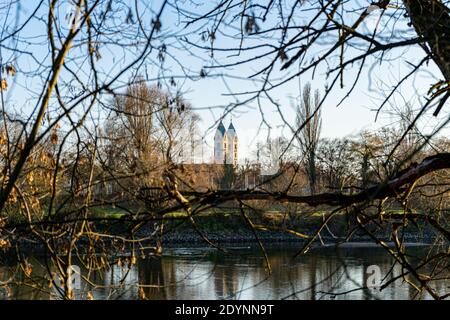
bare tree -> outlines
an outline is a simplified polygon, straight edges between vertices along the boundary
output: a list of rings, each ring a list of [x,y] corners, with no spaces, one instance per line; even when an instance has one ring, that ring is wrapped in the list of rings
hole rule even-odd
[[[381,1],[365,6],[353,1],[269,1],[220,0],[192,8],[192,2],[163,1],[159,2],[94,0],[25,2],[16,0],[5,2],[0,9],[3,28],[0,33],[0,154],[0,248],[17,250],[17,273],[33,284],[33,267],[21,252],[31,240],[45,251],[45,278],[62,298],[71,299],[74,294],[67,282],[74,257],[91,270],[107,269],[111,264],[124,264],[122,260],[108,258],[129,250],[126,267],[136,265],[136,250],[145,240],[158,241],[151,254],[160,255],[160,240],[167,215],[176,212],[184,213],[180,220],[187,221],[209,245],[218,246],[196,227],[196,214],[231,203],[253,231],[271,227],[253,223],[248,214],[252,200],[329,207],[324,220],[308,234],[284,230],[307,240],[298,254],[306,252],[338,214],[354,218],[348,238],[358,229],[383,248],[404,270],[403,278],[418,292],[427,291],[434,299],[446,298],[450,294],[437,292],[430,284],[440,276],[434,267],[427,275],[421,267],[443,262],[448,270],[448,207],[450,156],[447,142],[433,142],[450,121],[444,111],[450,94],[450,2],[437,0],[409,1]],[[192,115],[177,86],[193,81],[206,82],[218,77],[227,82],[238,79],[247,85],[226,85],[228,101],[213,102],[207,108],[229,114],[249,105],[259,110],[262,126],[272,128],[266,110],[272,106],[292,134],[286,145],[287,151],[298,138],[305,158],[312,195],[292,193],[293,179],[286,179],[280,190],[254,189],[211,190],[203,191],[182,188],[185,176],[179,174],[179,163],[184,161]],[[423,102],[414,116],[408,118],[402,130],[386,129],[376,133],[376,140],[363,142],[360,147],[362,179],[361,189],[351,194],[343,191],[317,192],[316,153],[320,130],[320,113],[325,101],[335,100],[337,106],[342,106],[361,84],[361,77],[381,65],[385,73],[394,62],[401,65],[400,75],[375,108],[380,114],[398,90],[412,84],[418,77],[425,81],[415,92]],[[297,120],[290,119],[277,98],[277,90],[300,77],[311,77],[327,84],[322,97],[316,92],[313,98],[310,85],[303,89]],[[417,267],[410,260],[402,233],[409,223],[419,221],[434,231],[436,245]],[[419,120],[431,113],[439,124],[420,139],[406,158],[402,148],[411,131],[418,129]],[[394,247],[387,246],[372,229],[389,230]],[[136,187],[150,176],[152,181],[150,195]],[[99,214],[94,210],[105,206],[122,209],[119,214],[108,212]],[[118,189],[106,196],[101,187],[113,182]],[[96,287],[94,276],[90,273],[83,278]],[[150,153],[159,156],[138,165]],[[168,90],[161,96],[151,85]],[[110,103],[112,97],[121,96],[118,103]],[[424,80],[422,72],[435,75]],[[113,226],[125,228],[116,233]],[[60,279],[51,276],[55,271]]]
[[[152,152],[151,148],[154,147],[154,142],[151,140],[154,135],[154,122],[155,113],[159,110],[163,110],[166,98],[157,87],[149,88],[145,83],[141,82],[139,83],[128,86],[124,96],[117,96],[115,103],[116,105],[116,110],[124,115],[126,122],[124,125],[131,135],[133,143],[138,154],[136,155],[140,158],[147,154],[151,154]]]
[[[344,139],[324,139],[320,141],[317,153],[317,165],[321,172],[321,176],[326,188],[333,190],[344,190],[348,191],[348,189],[355,185],[355,181],[357,178],[358,173],[355,169],[355,156],[351,149],[352,143],[350,140]]]
[[[311,88],[311,84],[309,82],[304,86],[302,95],[300,99],[300,103],[297,109],[297,127],[299,128],[304,127],[302,131],[296,135],[305,163],[305,168],[309,181],[311,194],[315,194],[317,185],[316,156],[320,136],[321,126],[320,96],[318,89],[314,93],[314,98],[312,95]]]

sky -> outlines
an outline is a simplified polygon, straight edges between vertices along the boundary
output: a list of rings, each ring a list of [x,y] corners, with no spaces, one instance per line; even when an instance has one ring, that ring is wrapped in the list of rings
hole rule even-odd
[[[382,65],[370,57],[364,67],[358,83],[353,92],[341,106],[336,105],[351,86],[356,75],[357,66],[348,69],[344,76],[344,88],[333,91],[322,106],[322,138],[335,138],[358,135],[362,130],[376,130],[382,127],[398,125],[399,117],[392,110],[403,107],[407,103],[411,104],[414,110],[419,110],[425,101],[428,89],[441,78],[440,72],[432,62],[422,71],[401,86],[391,99],[392,105],[386,105],[377,119],[375,111],[390,89],[394,87],[401,78],[411,70],[410,63],[418,62],[424,55],[422,49],[418,47],[396,50],[384,56]],[[224,107],[237,100],[245,100],[246,95],[229,97],[229,93],[243,92],[261,87],[259,82],[244,78],[264,66],[264,59],[255,63],[235,67],[216,69],[207,69],[209,77],[182,82],[179,88],[184,92],[184,96],[202,116],[201,130],[208,146],[205,151],[204,159],[211,158],[213,153],[212,148],[216,122],[224,113]],[[283,123],[280,113],[268,99],[261,99],[259,106],[256,100],[237,108],[230,114],[226,114],[224,123],[227,128],[231,118],[239,138],[239,160],[242,164],[245,159],[252,156],[256,150],[256,142],[266,140],[269,134],[273,138],[280,135],[290,138],[292,133]],[[271,92],[271,98],[281,106],[283,119],[295,126],[295,113],[293,105],[303,85],[310,81],[313,89],[318,89],[323,95],[325,83],[330,81],[325,77],[326,69],[320,66],[313,75],[309,72],[296,78]],[[214,66],[230,63],[237,60],[228,53],[214,52],[214,58],[208,58],[210,52],[206,50],[196,50],[194,55],[183,55],[182,62],[195,72],[205,66]],[[390,18],[384,16],[379,20],[380,12],[374,11],[362,27],[370,31],[379,23],[380,32],[385,32]],[[443,119],[449,116],[444,111],[438,120],[429,115],[434,110],[430,110],[422,119],[419,125],[425,134],[431,131]],[[392,38],[396,40],[414,36],[416,32],[404,22],[398,23],[398,34],[392,33]],[[215,47],[220,48],[236,47],[236,42],[222,34],[217,36]],[[257,41],[244,39],[243,44],[249,46],[264,43],[264,39]],[[208,4],[200,4],[196,9],[200,12],[206,12]],[[239,60],[260,53],[253,52],[247,55],[243,53]],[[276,17],[269,17],[266,23],[270,26]],[[270,127],[270,131],[263,122],[262,112]],[[275,70],[275,77],[283,73]],[[369,2],[359,1],[363,6]],[[448,129],[440,134],[449,134]],[[275,69],[279,68],[281,64],[276,64]],[[196,42],[200,45],[207,45],[201,42]]]
[[[386,126],[398,126],[399,116],[395,112],[395,107],[402,108],[408,101],[417,112],[424,103],[427,91],[431,84],[439,80],[439,71],[433,65],[428,68],[436,77],[424,73],[406,82],[394,95],[391,99],[392,105],[387,104],[377,118],[376,112],[388,89],[393,87],[410,69],[405,66],[405,60],[416,61],[422,54],[421,49],[417,48],[393,61],[381,66],[375,66],[369,75],[370,63],[364,68],[359,82],[351,95],[342,105],[337,106],[338,102],[349,88],[357,70],[349,70],[346,74],[345,88],[333,91],[322,107],[322,126],[321,137],[328,138],[354,137],[364,130],[374,131]],[[206,132],[206,139],[212,145],[214,130],[210,130],[210,126],[222,115],[223,109],[215,108],[206,111],[202,110],[209,107],[213,101],[215,105],[226,105],[231,99],[224,95],[228,92],[230,87],[238,89],[245,85],[242,81],[229,79],[225,82],[221,77],[192,82],[185,85],[186,97],[199,111],[202,117],[202,131]],[[257,141],[265,141],[269,133],[265,124],[261,128],[262,117],[256,103],[252,102],[247,106],[238,108],[236,112],[226,116],[224,123],[226,127],[231,119],[237,132],[240,144],[239,159],[241,163],[248,157],[253,155]],[[282,107],[284,117],[290,124],[295,125],[295,110],[293,102],[298,95],[301,87],[308,82],[323,95],[325,79],[324,74],[318,74],[314,77],[308,74],[296,79],[285,85],[279,90],[273,91],[272,96]],[[273,138],[280,135],[291,138],[291,131],[283,125],[279,112],[269,101],[263,101],[262,105],[265,117],[271,124],[270,136]],[[422,118],[419,125],[425,134],[435,128],[449,114],[444,112],[436,119],[430,115],[431,111]],[[448,135],[450,130],[446,129],[440,135]]]
[[[160,37],[167,36],[165,42],[168,48],[168,53],[163,65],[159,64],[154,57],[149,57],[148,63],[135,72],[142,74],[150,74],[150,78],[155,79],[161,74],[161,66],[164,70],[164,75],[173,75],[177,84],[173,89],[182,92],[185,99],[190,102],[202,120],[199,127],[205,142],[203,157],[200,156],[195,160],[209,162],[213,154],[212,147],[216,121],[224,115],[224,107],[234,102],[244,100],[246,96],[232,96],[228,94],[259,88],[262,83],[246,78],[252,73],[263,66],[266,60],[250,64],[227,68],[213,69],[208,68],[247,57],[245,52],[239,57],[232,57],[227,53],[215,52],[214,57],[210,57],[210,51],[200,49],[187,52],[179,39],[184,35],[191,35],[196,43],[206,45],[198,40],[200,31],[205,29],[196,26],[185,29],[185,25],[174,13],[172,7],[167,7],[162,16],[163,26]],[[415,47],[408,50],[397,50],[385,56],[381,64],[371,58],[367,60],[359,81],[352,94],[339,107],[337,104],[351,86],[357,71],[356,65],[348,69],[344,75],[344,88],[333,91],[322,106],[322,128],[321,137],[332,138],[355,136],[363,130],[376,130],[381,127],[398,124],[398,116],[388,112],[393,107],[387,106],[375,122],[375,110],[386,94],[411,68],[409,64],[419,61],[423,55],[422,48]],[[231,118],[239,138],[239,162],[243,163],[246,158],[250,158],[256,150],[256,142],[266,140],[269,135],[273,138],[281,135],[290,138],[292,133],[283,123],[282,116],[290,125],[295,126],[295,113],[293,105],[303,85],[310,81],[313,89],[317,89],[323,94],[325,85],[329,80],[325,77],[326,67],[319,67],[313,75],[309,72],[271,91],[270,96],[281,108],[281,114],[268,99],[254,100],[237,108],[225,116],[224,123],[227,128]],[[412,103],[414,110],[419,110],[426,98],[428,89],[442,77],[436,66],[431,62],[429,66],[401,86],[391,100],[393,105],[400,108],[407,102]],[[21,76],[20,71],[6,97],[11,105],[18,106],[26,114],[36,103],[31,97],[37,93],[45,77],[35,78]],[[122,48],[112,45],[100,48],[102,58],[98,62],[105,78],[111,77],[130,61],[136,53],[133,47]],[[31,41],[24,48],[42,59],[48,59],[48,47],[43,45],[46,34],[45,25],[41,20],[31,22],[21,33]],[[429,115],[433,110],[424,116],[419,125],[426,134],[448,115],[447,107],[438,120]],[[215,46],[221,48],[236,46],[236,41],[223,34],[218,34]],[[153,16],[160,6],[160,0],[149,3],[142,2],[142,11],[149,17]],[[32,59],[26,55],[18,60],[23,71],[34,69]],[[297,70],[279,71],[281,65],[277,62],[275,65],[274,80]],[[363,27],[371,30],[377,23],[378,19],[376,11]],[[22,9],[22,19],[32,12],[32,2],[24,2]],[[206,67],[208,76],[204,78],[196,77],[185,78],[184,74],[198,74],[201,69]],[[188,8],[196,12],[205,12],[211,3],[199,3],[197,7]],[[244,38],[243,45],[264,44],[265,39],[253,40]],[[60,9],[61,18],[71,10],[67,1]],[[393,35],[393,37],[407,36],[415,31],[408,29],[405,21],[399,29],[406,30],[406,35]],[[125,74],[119,78],[119,83],[125,84],[131,74]],[[276,16],[270,16],[265,24],[270,25],[275,22]],[[80,77],[88,76],[81,66],[78,72]],[[124,8],[121,16],[114,17],[120,22],[127,13]],[[60,76],[63,82],[69,74],[63,72]],[[38,68],[37,73],[46,74],[45,68]],[[178,30],[178,38],[172,35],[173,30]],[[450,135],[447,128],[441,135]],[[156,39],[155,46],[164,42]],[[263,123],[263,117],[270,127]],[[42,37],[35,39],[36,33]],[[308,16],[298,18],[307,20]],[[381,24],[389,22],[381,20]],[[257,54],[258,50],[249,54]],[[6,56],[7,49],[2,54]]]

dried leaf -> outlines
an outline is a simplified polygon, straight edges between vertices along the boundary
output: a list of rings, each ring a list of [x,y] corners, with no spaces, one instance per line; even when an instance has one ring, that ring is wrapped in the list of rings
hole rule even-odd
[[[27,263],[24,268],[24,272],[27,277],[30,277],[32,273],[33,269],[32,265],[28,263]]]
[[[145,300],[146,298],[146,297],[143,287],[140,287],[139,290],[139,297],[141,300]]]
[[[74,293],[72,288],[69,288],[67,292],[67,298],[71,300],[74,298]]]
[[[13,77],[15,74],[15,69],[12,65],[8,65],[7,67],[6,65],[6,72],[8,76],[9,74],[10,72]]]
[[[58,136],[56,132],[53,132],[51,136],[51,143],[55,145],[57,144],[58,140]]]
[[[156,32],[157,30],[157,32],[160,31],[162,25],[160,20],[158,19],[152,19],[152,24]]]
[[[283,61],[284,61],[288,59],[288,57],[284,49],[285,48],[280,48],[279,51],[279,56],[282,62]]]
[[[134,22],[133,16],[133,12],[132,11],[130,7],[126,18],[126,23],[129,24],[133,24]]]
[[[0,249],[3,249],[11,247],[11,245],[9,241],[8,240],[0,239]]]

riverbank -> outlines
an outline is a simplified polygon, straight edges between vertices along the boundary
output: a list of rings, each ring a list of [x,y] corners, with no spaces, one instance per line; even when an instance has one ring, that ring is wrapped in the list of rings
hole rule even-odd
[[[163,246],[174,247],[184,246],[195,247],[209,246],[208,241],[215,245],[222,246],[251,245],[257,245],[259,241],[264,245],[281,245],[286,243],[293,244],[305,244],[310,238],[302,238],[285,232],[263,231],[257,231],[255,235],[252,231],[244,232],[235,232],[229,230],[210,232],[205,232],[201,235],[193,230],[191,231],[186,231],[170,234],[165,234],[163,238]],[[367,244],[369,243],[376,244],[371,237],[362,235],[356,235],[349,238],[344,237],[339,237],[328,235],[322,235],[315,239],[313,243],[317,246],[343,244]],[[404,236],[404,242],[412,244],[432,244],[435,237],[409,234]],[[379,235],[378,239],[387,243],[392,241],[391,237],[387,235]]]
[[[186,245],[204,245],[209,241],[218,245],[251,244],[261,242],[265,245],[276,243],[295,243],[299,244],[304,243],[314,236],[322,221],[322,216],[312,216],[307,219],[299,220],[264,219],[259,219],[254,223],[260,227],[250,228],[248,224],[244,223],[242,217],[235,215],[228,216],[200,217],[195,220],[195,226],[186,221],[182,224],[168,223],[164,230],[163,245],[169,246]],[[356,229],[354,224],[348,221],[345,216],[338,216],[327,226],[323,228],[319,235],[315,238],[314,242],[320,245],[350,242],[355,243],[375,243],[372,238],[360,230]],[[435,231],[426,226],[409,224],[404,227],[402,236],[405,243],[421,243],[428,244],[433,242],[436,237]],[[387,242],[392,240],[391,236],[392,228],[390,224],[386,223],[385,228],[368,228],[378,239]],[[297,232],[298,236],[292,233]],[[144,229],[143,234],[147,233]]]
[[[155,247],[158,240],[165,247],[175,248],[180,247],[208,247],[212,246],[224,247],[247,246],[258,246],[259,241],[265,246],[291,244],[300,246],[308,241],[315,233],[322,221],[322,216],[314,216],[299,221],[274,219],[275,218],[254,220],[259,227],[257,231],[251,228],[239,215],[226,214],[228,215],[206,216],[195,217],[195,227],[188,219],[169,220],[164,223],[163,234],[162,238],[155,236],[155,225],[147,225],[139,229],[134,236],[134,240],[148,238],[140,243],[143,247]],[[316,237],[313,243],[316,246],[333,245],[347,243],[361,244],[374,243],[372,238],[360,231],[354,229],[354,225],[347,220],[345,216],[338,216],[326,227],[321,230],[320,236]],[[436,239],[436,235],[429,227],[410,224],[403,229],[403,243],[430,244]],[[42,243],[36,238],[30,236],[11,243],[13,249],[16,245],[23,254],[32,253],[43,253],[45,249]],[[105,230],[107,226],[100,224],[96,225],[97,232],[125,238],[130,227],[130,222],[124,222],[113,229]],[[372,230],[375,236],[386,243],[391,241],[391,225],[386,223],[385,228]],[[77,243],[80,248],[87,247],[88,243],[87,238],[83,237]],[[103,245],[112,246],[111,238],[103,238]],[[289,233],[287,229],[305,235],[303,237]],[[129,247],[129,243],[123,241],[124,246]],[[274,229],[286,231],[272,231]],[[268,230],[259,230],[265,227]],[[122,239],[117,242],[122,243]],[[351,237],[347,236],[351,233]]]

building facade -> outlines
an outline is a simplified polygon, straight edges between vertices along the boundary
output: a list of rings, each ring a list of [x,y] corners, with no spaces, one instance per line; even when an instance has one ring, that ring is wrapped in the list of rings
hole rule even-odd
[[[236,131],[231,120],[229,127],[226,131],[225,128],[221,120],[215,133],[214,140],[214,163],[219,164],[231,164],[235,166],[237,165],[238,153],[238,139]]]

